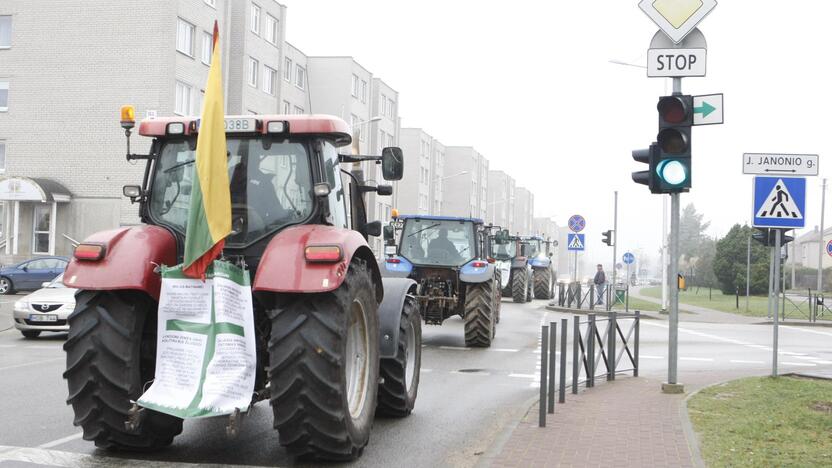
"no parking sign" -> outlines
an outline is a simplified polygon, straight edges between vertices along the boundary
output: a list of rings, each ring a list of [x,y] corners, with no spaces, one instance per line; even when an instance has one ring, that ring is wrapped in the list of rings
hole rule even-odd
[[[827,243],[826,247],[826,251],[828,255],[832,256],[832,240],[831,240]]]

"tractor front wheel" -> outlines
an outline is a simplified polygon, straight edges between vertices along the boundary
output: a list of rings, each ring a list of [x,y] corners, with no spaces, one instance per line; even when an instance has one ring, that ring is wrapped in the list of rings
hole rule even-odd
[[[409,415],[414,407],[419,383],[421,359],[421,319],[415,299],[406,298],[400,321],[399,334],[395,358],[382,359],[380,365],[380,373],[384,383],[379,384],[377,413],[385,416],[402,417]]]
[[[492,281],[487,281],[480,283],[470,283],[466,285],[465,303],[463,321],[464,319],[465,341],[467,347],[490,347],[494,334],[495,295]]]
[[[376,406],[379,375],[379,330],[375,289],[370,272],[365,264],[358,260],[351,265],[341,286],[333,292],[317,294],[299,294],[288,297],[276,297],[275,309],[268,310],[272,323],[269,351],[270,402],[274,412],[274,427],[278,430],[280,443],[292,454],[326,460],[351,460],[358,457],[368,442]]]
[[[513,302],[518,303],[523,303],[527,302],[528,290],[528,277],[525,269],[518,268],[512,271],[511,286]]]

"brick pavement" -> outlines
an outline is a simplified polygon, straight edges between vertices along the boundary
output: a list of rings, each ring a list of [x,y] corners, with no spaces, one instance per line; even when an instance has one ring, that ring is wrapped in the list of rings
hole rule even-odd
[[[556,404],[554,415],[548,415],[546,428],[538,428],[538,405],[534,405],[515,429],[490,464],[496,467],[691,467],[695,465],[685,434],[681,410],[685,395],[667,395],[660,392],[660,381],[655,379],[622,377],[613,382],[600,382],[592,389],[584,390],[577,395],[568,394],[566,405]]]

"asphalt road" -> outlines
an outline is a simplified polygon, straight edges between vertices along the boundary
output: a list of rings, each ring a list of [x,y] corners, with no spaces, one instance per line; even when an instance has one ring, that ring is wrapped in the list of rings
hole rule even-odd
[[[424,326],[422,372],[416,410],[406,419],[377,419],[369,444],[357,466],[468,467],[479,463],[525,412],[536,395],[540,353],[538,337],[541,323],[572,317],[545,310],[543,301],[515,305],[509,300],[503,302],[502,318],[493,347],[486,349],[464,348],[461,320],[453,319],[440,326]],[[65,365],[61,346],[65,336],[46,334],[35,340],[26,340],[13,329],[0,332],[0,468],[46,466],[174,466],[185,463],[285,466],[295,463],[279,446],[276,432],[271,427],[271,412],[267,404],[259,403],[244,421],[240,436],[233,441],[225,438],[225,418],[187,421],[183,432],[169,449],[153,454],[121,454],[105,452],[80,439],[80,430],[72,425],[73,413],[65,404],[66,387],[61,375]],[[680,329],[679,370],[680,382],[690,373],[737,370],[737,375],[770,371],[771,352],[771,325],[737,324],[682,323]],[[832,367],[832,328],[781,327],[780,358],[783,371],[823,369]],[[641,375],[663,378],[666,374],[667,322],[643,319],[641,333]],[[11,306],[15,297],[1,297],[0,302],[0,331],[11,325]]]

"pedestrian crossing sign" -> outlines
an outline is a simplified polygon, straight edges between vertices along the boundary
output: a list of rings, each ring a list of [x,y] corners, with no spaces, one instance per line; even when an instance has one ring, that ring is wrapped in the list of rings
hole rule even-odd
[[[776,228],[784,228],[789,229],[805,227],[806,193],[806,178],[774,177],[755,177],[753,191],[753,227]]]
[[[568,233],[568,239],[567,247],[569,251],[585,251],[585,235],[576,233]]]

